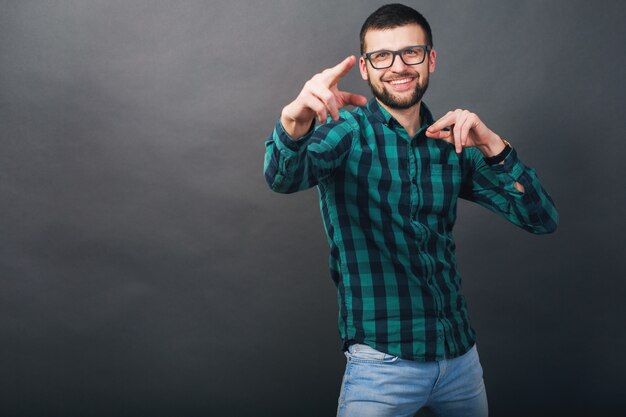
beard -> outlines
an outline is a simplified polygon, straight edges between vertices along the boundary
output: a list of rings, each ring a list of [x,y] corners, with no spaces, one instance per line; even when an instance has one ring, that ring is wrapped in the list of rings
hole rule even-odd
[[[428,75],[422,84],[417,83],[410,97],[404,100],[395,96],[387,90],[384,84],[379,87],[372,84],[371,77],[368,77],[368,83],[374,96],[381,102],[389,108],[401,110],[402,109],[407,109],[420,102],[428,87]],[[412,74],[401,74],[396,78],[401,78],[404,76],[408,76],[412,77],[416,75]]]

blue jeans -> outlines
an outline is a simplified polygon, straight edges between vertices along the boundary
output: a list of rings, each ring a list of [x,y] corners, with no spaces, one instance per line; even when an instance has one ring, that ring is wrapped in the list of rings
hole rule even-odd
[[[340,394],[337,417],[413,417],[416,412],[423,407],[427,407],[437,415],[444,417],[486,417],[488,413],[487,400],[482,369],[475,345],[461,357],[432,362],[420,362],[405,360],[378,351],[366,345],[354,344],[346,351],[347,363]]]

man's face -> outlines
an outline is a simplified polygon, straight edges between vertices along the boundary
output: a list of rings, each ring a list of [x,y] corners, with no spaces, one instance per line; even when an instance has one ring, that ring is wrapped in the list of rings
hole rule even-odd
[[[361,57],[359,61],[359,67],[362,78],[368,82],[375,97],[386,106],[393,109],[406,109],[412,107],[420,101],[428,86],[429,73],[435,72],[436,52],[432,49],[423,62],[417,65],[405,65],[398,55],[395,58],[392,66],[384,69],[374,69],[368,61]],[[391,50],[396,51],[410,46],[426,44],[426,37],[422,28],[415,24],[411,24],[391,29],[379,30],[371,30],[366,32],[364,42],[366,53],[381,50]]]

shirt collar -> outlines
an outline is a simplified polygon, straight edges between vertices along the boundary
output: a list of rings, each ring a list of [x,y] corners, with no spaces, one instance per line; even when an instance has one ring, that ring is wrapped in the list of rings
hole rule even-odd
[[[375,98],[373,98],[367,103],[366,107],[373,116],[378,120],[387,126],[392,127],[399,124],[396,120],[385,108],[381,106]],[[430,125],[434,123],[434,120],[432,114],[426,104],[422,101],[420,109],[420,117],[422,121],[422,127],[426,125]]]

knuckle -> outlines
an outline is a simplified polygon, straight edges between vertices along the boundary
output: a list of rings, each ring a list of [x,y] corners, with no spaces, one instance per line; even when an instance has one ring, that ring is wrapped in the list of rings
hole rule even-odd
[[[327,103],[331,101],[333,99],[333,95],[330,91],[326,90],[320,93],[320,98]]]
[[[312,100],[310,104],[309,105],[310,108],[316,112],[318,112],[322,110],[323,106],[318,100]]]

